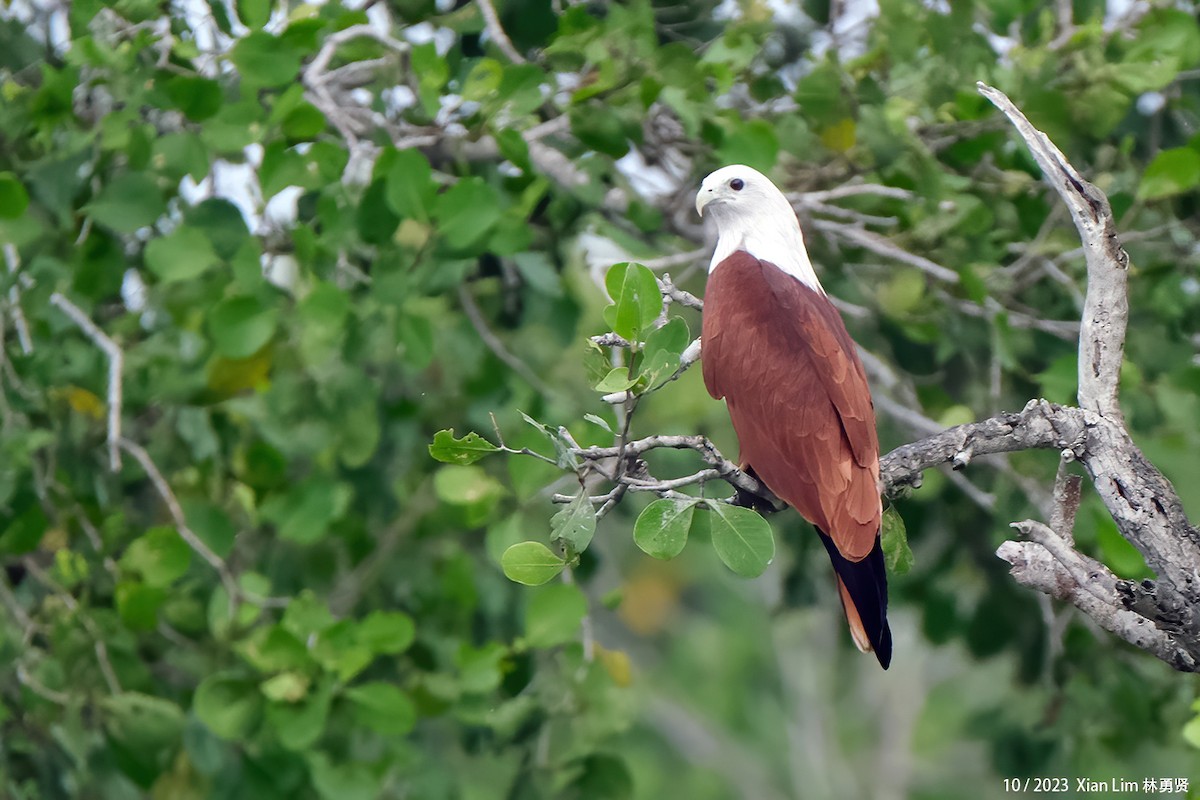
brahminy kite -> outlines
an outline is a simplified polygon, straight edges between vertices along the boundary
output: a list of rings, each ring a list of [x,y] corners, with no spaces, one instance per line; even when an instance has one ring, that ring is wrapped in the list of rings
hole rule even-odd
[[[886,574],[880,539],[882,509],[879,487],[879,449],[873,404],[862,363],[840,315],[824,291],[809,260],[796,214],[783,193],[763,174],[745,165],[732,165],[706,176],[696,198],[697,211],[714,219],[719,234],[705,290],[702,332],[703,378],[714,399],[724,398],[741,447],[740,464],[815,526],[833,564],[843,607],[855,645],[863,652],[873,651],[885,670],[891,661],[892,641],[887,619]]]

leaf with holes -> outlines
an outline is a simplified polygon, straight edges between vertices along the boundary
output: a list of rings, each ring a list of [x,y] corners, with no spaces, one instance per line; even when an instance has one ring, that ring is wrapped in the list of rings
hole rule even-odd
[[[454,437],[453,429],[444,429],[436,433],[432,442],[428,447],[431,457],[440,462],[461,465],[469,465],[492,453],[501,451],[500,449],[474,432],[470,432],[459,440]]]

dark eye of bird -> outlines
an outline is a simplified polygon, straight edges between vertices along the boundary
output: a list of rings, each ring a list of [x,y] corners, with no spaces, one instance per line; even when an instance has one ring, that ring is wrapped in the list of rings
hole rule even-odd
[[[741,191],[745,185],[743,180],[739,178],[735,178],[730,181],[729,186],[735,191]]]

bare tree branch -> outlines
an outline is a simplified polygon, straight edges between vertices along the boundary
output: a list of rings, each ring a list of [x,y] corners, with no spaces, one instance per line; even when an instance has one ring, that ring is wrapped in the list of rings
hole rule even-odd
[[[1014,575],[1023,583],[1071,601],[1111,631],[1179,668],[1195,672],[1200,666],[1200,537],[1184,513],[1181,501],[1168,480],[1148,461],[1128,436],[1118,397],[1128,315],[1128,257],[1120,243],[1109,202],[1104,193],[1083,178],[1047,137],[1033,126],[1005,94],[980,82],[978,90],[1009,118],[1043,171],[1044,180],[1058,193],[1071,214],[1082,241],[1088,276],[1079,337],[1078,410],[1087,417],[1081,436],[1063,450],[1064,462],[1078,458],[1087,470],[1098,493],[1124,537],[1136,547],[1159,578],[1136,587],[1125,581],[1115,585],[1124,608],[1120,614],[1078,599],[1085,596],[1079,566],[1087,558],[1071,549],[1069,527],[1079,500],[1060,466],[1052,528],[1023,522],[1025,531],[1042,534],[1035,541],[1055,558],[1076,586],[1051,590],[1042,572],[1014,569]],[[1161,636],[1146,636],[1146,621],[1152,622]],[[1002,553],[1015,555],[1014,543],[1006,543]]]
[[[1106,630],[1137,647],[1147,651],[1181,671],[1194,672],[1200,670],[1200,664],[1188,650],[1174,643],[1168,635],[1161,631],[1147,618],[1113,603],[1106,603],[1080,585],[1074,575],[1044,547],[1034,542],[1006,541],[997,549],[997,556],[1012,565],[1011,575],[1021,584],[1055,598],[1069,602]],[[1071,550],[1088,566],[1096,570],[1098,579],[1112,578],[1111,573],[1102,565]]]
[[[1037,130],[1003,92],[979,82],[979,91],[1007,116],[1024,140],[1043,172],[1046,180],[1058,193],[1069,210],[1081,237],[1088,271],[1088,285],[1080,330],[1079,399],[1081,406],[1117,420],[1123,419],[1118,399],[1120,366],[1123,360],[1124,343],[1128,314],[1127,279],[1128,256],[1121,246],[1109,202],[1104,193],[1082,178],[1045,134]]]

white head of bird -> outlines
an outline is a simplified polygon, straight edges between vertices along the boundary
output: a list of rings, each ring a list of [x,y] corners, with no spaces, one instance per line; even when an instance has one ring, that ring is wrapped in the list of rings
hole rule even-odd
[[[712,217],[717,227],[718,241],[710,266],[710,272],[715,269],[729,256],[738,251],[744,251],[761,260],[769,262],[817,291],[823,292],[809,259],[797,218],[790,202],[769,178],[751,167],[743,165],[730,165],[713,172],[704,179],[696,198],[696,207],[699,215]]]

